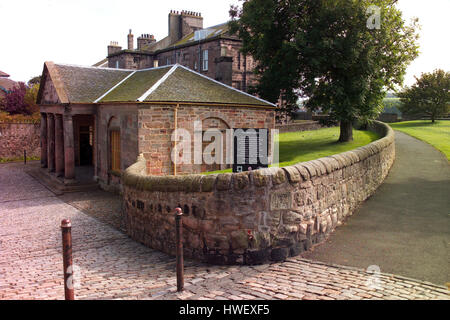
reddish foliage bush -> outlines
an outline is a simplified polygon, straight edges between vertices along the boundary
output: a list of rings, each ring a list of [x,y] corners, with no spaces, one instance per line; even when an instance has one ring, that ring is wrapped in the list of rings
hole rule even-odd
[[[27,91],[27,87],[23,82],[19,82],[19,84],[13,87],[9,93],[5,95],[4,102],[4,110],[10,114],[31,114],[30,110],[25,102],[25,96]]]

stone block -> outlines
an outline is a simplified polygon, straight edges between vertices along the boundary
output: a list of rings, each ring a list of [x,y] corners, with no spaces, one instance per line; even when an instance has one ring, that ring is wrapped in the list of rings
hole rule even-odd
[[[334,169],[333,165],[329,159],[330,158],[321,158],[316,160],[321,163],[325,166],[326,170],[326,173],[330,174],[331,173],[335,170]]]
[[[305,168],[302,164],[298,164],[294,166],[297,169],[304,181],[308,181],[310,178],[310,176],[309,172],[306,167]]]
[[[310,161],[312,165],[316,167],[316,171],[318,176],[321,176],[326,174],[327,172],[327,170],[323,163],[317,160],[314,160]]]
[[[201,191],[204,192],[212,192],[214,188],[215,183],[217,179],[217,175],[216,174],[212,174],[210,175],[203,175],[201,179]]]
[[[249,184],[249,172],[241,172],[243,173],[239,173],[233,174],[232,178],[232,182],[234,189],[238,191],[243,189],[247,187]]]
[[[244,254],[244,263],[248,265],[253,265],[262,264],[268,260],[270,255],[269,250],[270,249],[248,249]]]
[[[233,250],[240,249],[247,249],[249,245],[249,237],[246,230],[239,230],[231,232],[231,246]]]
[[[300,242],[298,242],[289,247],[289,255],[290,257],[294,257],[299,255],[304,251],[304,247],[302,243]]]
[[[277,185],[285,183],[287,180],[286,174],[285,171],[279,168],[273,168],[273,170],[272,181],[274,185]]]
[[[302,166],[307,169],[308,173],[309,173],[309,177],[310,179],[318,175],[317,171],[316,170],[315,166],[312,165],[310,161],[306,162],[301,163]]]
[[[216,185],[216,189],[220,191],[222,191],[229,190],[231,187],[231,182],[233,174],[229,173],[224,173],[226,174],[220,174],[217,176]]]
[[[286,173],[288,177],[290,183],[297,183],[302,181],[302,178],[299,172],[296,167],[292,166],[290,166],[282,168]]]
[[[274,248],[271,250],[270,259],[271,260],[277,262],[281,262],[286,260],[289,254],[289,249],[287,248],[282,247],[280,248]]]
[[[254,186],[259,187],[264,187],[268,185],[270,175],[269,175],[261,170],[250,171],[250,178]]]

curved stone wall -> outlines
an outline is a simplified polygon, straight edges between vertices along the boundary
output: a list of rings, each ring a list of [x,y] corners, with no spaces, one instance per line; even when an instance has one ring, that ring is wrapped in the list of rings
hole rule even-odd
[[[124,191],[124,217],[129,235],[134,239],[155,249],[171,254],[175,254],[175,233],[174,208],[181,207],[184,213],[183,220],[184,252],[186,256],[216,264],[255,264],[267,261],[280,261],[289,256],[294,256],[322,241],[354,211],[358,205],[372,195],[385,178],[395,159],[394,131],[382,122],[373,122],[369,129],[377,132],[382,138],[367,145],[347,152],[282,168],[272,168],[233,174],[170,176],[146,176],[146,163],[142,159],[127,169],[123,175]]]

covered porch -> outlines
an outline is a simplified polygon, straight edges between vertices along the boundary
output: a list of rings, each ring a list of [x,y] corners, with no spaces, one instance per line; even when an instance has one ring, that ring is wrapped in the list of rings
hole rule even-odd
[[[69,186],[91,184],[95,183],[96,169],[96,120],[95,107],[91,105],[89,106],[57,105],[47,106],[40,107],[41,115],[41,168],[42,173],[47,173],[53,181]]]

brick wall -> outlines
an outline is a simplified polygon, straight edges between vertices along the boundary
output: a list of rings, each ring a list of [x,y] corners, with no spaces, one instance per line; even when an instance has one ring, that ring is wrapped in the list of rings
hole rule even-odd
[[[27,150],[27,157],[40,157],[40,124],[26,123],[0,123],[0,158],[14,158],[23,157],[23,151]]]
[[[139,130],[139,153],[142,153],[147,163],[147,173],[153,175],[169,175],[175,173],[171,159],[172,144],[171,137],[174,127],[174,120],[175,106],[153,105],[147,107],[141,107],[138,112]],[[274,109],[240,107],[234,106],[227,107],[213,106],[189,105],[183,105],[178,108],[177,114],[178,128],[188,130],[193,140],[194,134],[194,121],[202,121],[203,131],[215,125],[207,122],[207,119],[218,119],[225,126],[218,129],[231,128],[274,128]],[[198,165],[188,164],[180,165],[176,167],[179,174],[194,173],[199,173],[205,169]],[[194,143],[192,140],[192,151]]]
[[[383,123],[375,122],[370,129],[384,137],[368,145],[344,153],[283,168],[264,169],[236,174],[169,176],[146,176],[146,161],[142,159],[124,172],[124,217],[128,234],[134,239],[151,247],[171,254],[175,254],[175,234],[174,209],[180,206],[183,210],[183,235],[185,255],[217,264],[251,264],[283,260],[287,257],[297,255],[315,244],[323,241],[366,199],[373,194],[386,177],[395,159],[394,131]]]

